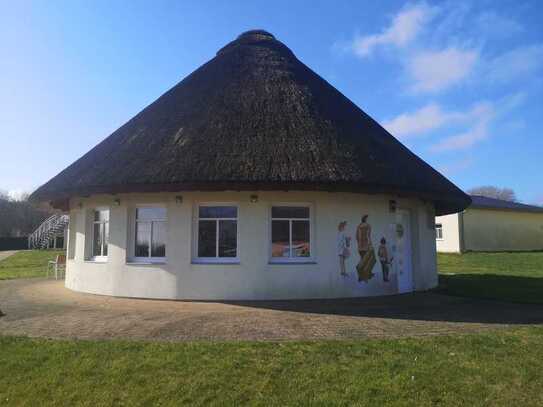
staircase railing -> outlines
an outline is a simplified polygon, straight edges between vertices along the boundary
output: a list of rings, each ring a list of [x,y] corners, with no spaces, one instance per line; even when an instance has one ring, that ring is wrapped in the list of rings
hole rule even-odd
[[[51,237],[64,231],[69,222],[69,216],[62,214],[54,214],[45,220],[28,238],[28,245],[30,249],[43,249],[47,248]]]

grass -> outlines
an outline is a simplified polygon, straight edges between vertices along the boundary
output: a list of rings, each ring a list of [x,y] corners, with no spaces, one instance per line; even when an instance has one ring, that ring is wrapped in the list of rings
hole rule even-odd
[[[62,253],[62,251],[54,250],[33,250],[31,251],[21,251],[1,261],[0,262],[0,280],[21,278],[40,277],[45,277],[47,264],[49,260],[54,260],[57,255]]]
[[[526,406],[543,404],[542,386],[543,328],[535,327],[504,331],[499,333],[397,340],[376,340],[341,342],[331,341],[300,343],[170,343],[59,341],[6,337],[0,337],[0,404],[11,405],[206,405],[382,405],[461,405]]]
[[[0,336],[0,405],[84,405],[93,406],[132,405],[271,406],[297,405],[346,406],[356,405],[433,406],[437,405],[470,406],[534,406],[543,405],[543,326],[532,326],[479,334],[386,340],[294,342],[279,343],[253,342],[228,342],[155,343],[149,342],[49,340]],[[542,302],[543,253],[471,253],[462,255],[438,255],[441,288],[452,294],[536,302]],[[21,252],[0,263],[0,279],[43,275],[43,265],[58,252]]]
[[[440,289],[447,294],[501,300],[513,302],[536,303],[543,303],[543,252],[530,252],[520,253],[482,253],[450,254],[438,254],[438,265],[440,285]]]

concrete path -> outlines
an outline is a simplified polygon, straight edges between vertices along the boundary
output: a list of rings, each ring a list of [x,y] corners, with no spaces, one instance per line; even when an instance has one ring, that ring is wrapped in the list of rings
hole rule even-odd
[[[171,341],[202,340],[298,340],[409,337],[478,332],[520,325],[543,324],[543,305],[513,304],[446,296],[434,293],[419,293],[388,297],[341,300],[276,301],[228,303],[125,299],[77,293],[64,288],[63,282],[43,279],[0,280],[0,308],[6,315],[0,319],[0,335],[26,335],[36,337],[95,339],[134,339]]]
[[[10,250],[8,251],[0,251],[0,261],[1,261],[9,257],[17,252],[17,250]]]

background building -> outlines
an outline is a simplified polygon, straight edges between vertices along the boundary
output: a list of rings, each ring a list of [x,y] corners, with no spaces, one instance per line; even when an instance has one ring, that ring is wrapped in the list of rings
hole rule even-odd
[[[543,250],[543,208],[519,203],[472,195],[472,204],[462,212],[436,217],[436,246],[438,252],[450,252],[457,253],[467,251],[522,251]]]

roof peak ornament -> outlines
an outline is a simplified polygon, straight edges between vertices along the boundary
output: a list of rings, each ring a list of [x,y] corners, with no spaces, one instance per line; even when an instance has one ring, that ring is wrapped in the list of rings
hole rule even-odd
[[[237,40],[245,40],[243,39],[252,40],[274,40],[275,36],[269,32],[265,30],[259,29],[254,29],[252,30],[246,31],[240,34],[237,38]]]

